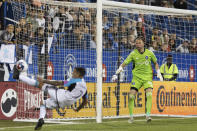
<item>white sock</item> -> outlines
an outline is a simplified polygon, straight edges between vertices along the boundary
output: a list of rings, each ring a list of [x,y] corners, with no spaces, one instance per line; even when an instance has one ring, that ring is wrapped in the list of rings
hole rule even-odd
[[[20,80],[28,84],[29,85],[34,86],[38,86],[39,85],[38,81],[30,78],[22,74],[19,75],[19,80]]]
[[[41,105],[40,108],[40,113],[39,120],[41,118],[45,118],[46,112],[46,107],[43,105]]]

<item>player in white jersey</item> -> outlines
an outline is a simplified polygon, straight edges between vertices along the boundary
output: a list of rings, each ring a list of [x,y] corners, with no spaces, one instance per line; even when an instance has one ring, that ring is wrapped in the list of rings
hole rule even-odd
[[[44,118],[46,115],[46,108],[53,109],[55,108],[56,109],[62,108],[64,111],[65,107],[65,106],[69,106],[75,103],[78,99],[82,98],[83,100],[81,104],[75,109],[73,109],[77,112],[87,104],[88,100],[87,89],[86,84],[83,78],[85,74],[85,69],[80,67],[76,67],[73,72],[72,74],[72,78],[68,81],[55,81],[45,80],[39,77],[38,78],[37,80],[32,79],[28,77],[22,73],[18,76],[19,80],[20,80],[30,85],[41,88],[42,90],[48,94],[49,94],[49,98],[45,100],[41,103],[40,110],[40,115],[39,119],[35,128],[35,130],[37,130],[41,129],[41,128],[44,123]],[[58,88],[55,86],[61,86],[68,87],[68,89],[67,90]]]

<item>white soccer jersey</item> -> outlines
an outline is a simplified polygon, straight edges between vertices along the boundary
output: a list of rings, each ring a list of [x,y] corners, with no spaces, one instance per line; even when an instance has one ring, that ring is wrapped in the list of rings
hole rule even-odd
[[[83,97],[88,97],[87,93],[87,89],[86,84],[84,80],[85,79],[71,79],[70,81],[66,81],[64,82],[64,86],[67,86],[68,88],[67,90],[63,89],[58,89],[51,85],[47,84],[45,84],[42,88],[42,90],[45,91],[47,90],[50,97],[44,102],[47,108],[57,108],[58,106],[62,108],[63,109],[66,107],[64,106],[69,106],[73,104],[79,99]]]
[[[66,94],[67,102],[69,102],[71,104],[75,103],[76,101],[82,97],[87,97],[87,89],[86,84],[84,80],[84,79],[79,80],[78,78],[79,81],[77,82],[75,82],[69,85],[67,91],[66,89]]]

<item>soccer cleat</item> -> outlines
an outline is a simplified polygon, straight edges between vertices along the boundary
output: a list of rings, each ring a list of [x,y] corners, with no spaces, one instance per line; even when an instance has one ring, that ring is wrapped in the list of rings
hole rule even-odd
[[[146,119],[147,123],[150,123],[152,119],[150,116],[146,116]]]
[[[20,72],[17,70],[16,66],[16,64],[13,69],[13,79],[17,79],[18,81],[19,77]]]
[[[134,118],[132,117],[131,116],[128,120],[128,123],[133,123],[134,122]]]
[[[36,130],[40,130],[42,126],[44,123],[44,122],[43,118],[40,118],[37,123],[35,129]]]

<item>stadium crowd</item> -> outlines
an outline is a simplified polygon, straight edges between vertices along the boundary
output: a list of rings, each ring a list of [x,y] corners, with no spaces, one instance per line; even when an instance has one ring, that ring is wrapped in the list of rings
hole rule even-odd
[[[21,9],[20,16],[18,18],[18,22],[13,23],[13,22],[6,25],[4,30],[3,25],[4,18],[1,17],[0,28],[0,38],[1,44],[16,44],[16,52],[17,60],[24,59],[29,46],[36,46],[37,48],[38,60],[40,64],[39,72],[42,74],[44,72],[42,66],[45,61],[45,51],[43,51],[49,37],[53,38],[52,45],[51,46],[53,53],[57,53],[59,49],[65,48],[72,49],[92,49],[96,48],[96,10],[92,8],[62,6],[58,6],[47,4],[42,4],[35,0],[31,2],[27,2],[24,0],[19,0],[15,1],[9,0],[6,4],[17,5],[24,5],[25,9]],[[113,14],[106,10],[105,10],[103,14],[103,48],[109,50],[115,50],[119,48],[122,50],[131,50],[135,48],[134,41],[137,36],[143,36],[145,39],[146,47],[153,51],[173,52],[190,53],[197,53],[197,40],[194,32],[190,36],[190,32],[182,35],[178,31],[184,28],[180,27],[174,27],[178,30],[173,32],[172,26],[174,26],[177,21],[181,21],[186,24],[191,23],[195,23],[193,16],[188,16],[184,18],[177,18],[169,16],[149,15],[127,13],[117,14]],[[181,0],[173,1],[174,0],[166,1],[158,1],[156,0],[151,2],[152,5],[160,5],[158,6],[186,9],[187,3]],[[124,0],[124,2],[142,4],[150,4],[143,0]],[[62,0],[69,2],[79,2],[83,3],[88,2],[96,2],[96,0]],[[0,0],[0,6],[2,6],[4,1]],[[170,25],[163,26],[164,21]]]

